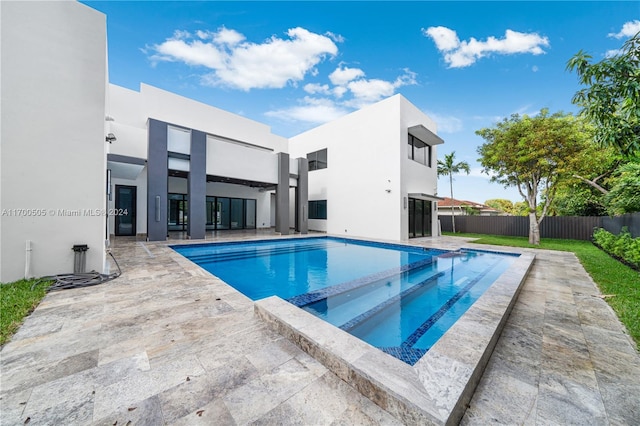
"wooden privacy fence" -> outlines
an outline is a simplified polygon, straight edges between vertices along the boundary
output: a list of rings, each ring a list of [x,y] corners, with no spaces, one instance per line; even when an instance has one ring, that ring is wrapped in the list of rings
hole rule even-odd
[[[528,237],[529,233],[529,218],[521,216],[455,216],[456,231],[464,233],[477,233],[481,234]],[[591,240],[594,228],[604,227],[604,219],[611,219],[607,217],[554,216],[544,218],[540,226],[541,238],[548,238],[572,239],[581,240]],[[438,215],[443,232],[452,232],[452,223],[451,216],[445,215]],[[634,221],[640,224],[640,212]],[[621,230],[614,231],[608,228],[610,232],[617,233]],[[612,225],[612,229],[616,227]]]

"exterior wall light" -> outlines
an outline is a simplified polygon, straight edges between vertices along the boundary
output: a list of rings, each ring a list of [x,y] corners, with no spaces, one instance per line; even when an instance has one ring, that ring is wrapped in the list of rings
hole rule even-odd
[[[117,140],[116,136],[112,133],[108,133],[106,136],[106,142],[111,143]]]

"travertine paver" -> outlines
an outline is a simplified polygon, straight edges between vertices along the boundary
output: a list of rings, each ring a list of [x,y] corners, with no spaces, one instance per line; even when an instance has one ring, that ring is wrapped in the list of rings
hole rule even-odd
[[[123,277],[100,286],[50,293],[0,353],[0,421],[1,425],[44,424],[162,424],[393,424],[397,421],[281,336],[272,332],[254,316],[252,302],[219,280],[207,274],[161,244],[146,244],[122,239],[115,242],[114,252],[124,271]],[[640,424],[640,358],[603,299],[572,253],[536,251],[538,257],[462,422],[466,424]],[[463,244],[459,238],[420,239],[420,244],[454,248]],[[226,233],[226,238],[238,238],[238,234]]]
[[[602,298],[591,280],[572,253],[537,251],[535,264],[507,323],[464,418],[461,424],[482,424],[491,423],[539,425],[560,424],[601,425],[640,425],[640,357],[611,309]]]

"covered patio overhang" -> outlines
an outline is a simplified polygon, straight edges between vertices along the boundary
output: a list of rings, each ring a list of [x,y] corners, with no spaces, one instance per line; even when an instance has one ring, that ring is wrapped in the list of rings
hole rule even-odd
[[[134,180],[140,175],[146,164],[146,160],[141,158],[127,156],[115,154],[107,154],[107,169],[110,170],[111,178],[116,178]]]
[[[425,200],[430,201],[435,201],[435,202],[444,200],[444,198],[433,195],[421,193],[409,193],[408,196],[410,198]]]

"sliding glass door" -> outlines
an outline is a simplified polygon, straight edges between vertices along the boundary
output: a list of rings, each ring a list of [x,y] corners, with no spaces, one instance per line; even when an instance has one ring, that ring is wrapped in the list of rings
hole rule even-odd
[[[432,201],[410,198],[409,199],[408,208],[409,230],[409,238],[424,237],[431,236],[432,222]]]
[[[223,197],[208,196],[206,200],[206,230],[213,230],[244,229],[256,229],[256,199],[247,199]]]
[[[186,231],[187,227],[188,214],[187,211],[187,194],[173,194],[171,193],[167,195],[169,200],[168,207],[168,231]]]

